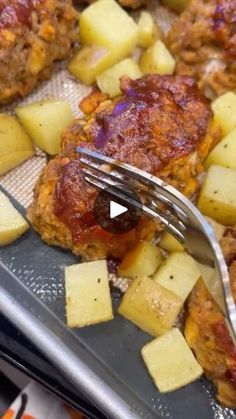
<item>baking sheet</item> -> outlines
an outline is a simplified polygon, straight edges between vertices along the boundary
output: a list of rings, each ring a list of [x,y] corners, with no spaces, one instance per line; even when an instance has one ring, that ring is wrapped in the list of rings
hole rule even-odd
[[[16,324],[49,358],[83,392],[110,418],[139,418],[200,419],[234,419],[236,414],[233,410],[221,408],[216,401],[213,386],[204,378],[173,393],[162,395],[158,393],[141,360],[140,351],[141,347],[152,338],[124,319],[117,315],[113,321],[90,327],[69,331],[65,326],[64,267],[78,261],[73,255],[60,249],[46,246],[33,231],[30,231],[12,245],[1,249],[0,256],[1,260],[0,309],[13,320]],[[20,103],[30,103],[41,99],[60,98],[70,102],[75,117],[79,116],[78,102],[91,90],[81,84],[66,71],[65,64],[58,64],[52,79],[41,84],[39,88]],[[20,205],[21,212],[32,202],[33,185],[46,162],[46,155],[38,149],[34,157],[4,176],[0,177],[0,184]],[[166,33],[172,18],[164,8],[157,8],[156,3],[151,3],[151,9]],[[3,110],[10,113],[14,112],[14,105]],[[117,309],[118,299],[113,298],[114,311]]]
[[[222,409],[215,400],[213,387],[207,380],[202,379],[177,391],[167,394],[159,394],[152,382],[141,359],[140,348],[152,338],[118,315],[113,321],[81,329],[76,329],[72,332],[64,326],[65,322],[64,287],[64,266],[76,263],[76,258],[70,253],[58,248],[49,247],[43,243],[35,232],[30,230],[15,243],[1,249],[0,280],[0,308],[16,325],[78,388],[110,418],[128,419],[133,418],[151,418],[188,419],[191,411],[191,419],[235,419],[235,411],[228,409]],[[113,298],[113,305],[115,313],[118,305],[118,299]],[[22,212],[24,209],[13,201]]]

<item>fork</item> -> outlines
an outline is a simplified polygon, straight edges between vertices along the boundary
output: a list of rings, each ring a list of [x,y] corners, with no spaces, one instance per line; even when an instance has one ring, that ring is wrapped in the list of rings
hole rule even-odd
[[[169,233],[175,237],[183,246],[188,253],[198,262],[199,267],[205,267],[214,269],[214,276],[212,276],[211,286],[209,290],[225,315],[232,339],[236,342],[236,308],[231,289],[228,271],[220,246],[216,238],[212,228],[201,213],[194,204],[179,191],[162,180],[135,167],[115,160],[99,153],[79,146],[76,151],[81,155],[79,158],[82,164],[82,169],[85,176],[85,180],[100,190],[104,190],[111,196],[120,200],[124,205],[128,205],[137,209],[146,216],[161,223]],[[139,201],[137,195],[141,197]],[[131,191],[135,191],[134,195]],[[219,294],[221,297],[219,301]]]

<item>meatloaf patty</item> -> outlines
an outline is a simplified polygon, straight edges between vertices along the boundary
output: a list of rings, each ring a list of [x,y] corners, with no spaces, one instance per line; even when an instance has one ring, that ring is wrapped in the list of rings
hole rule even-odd
[[[71,0],[0,0],[0,104],[8,102],[18,97],[23,97],[33,89],[39,81],[49,77],[53,68],[53,63],[57,60],[63,59],[69,55],[72,46],[77,39],[78,35],[77,22],[77,14],[72,5]]]
[[[34,227],[46,242],[68,248],[87,259],[111,256],[120,257],[140,239],[151,239],[155,233],[156,227],[152,221],[143,218],[135,229],[126,234],[116,235],[105,232],[97,223],[93,215],[93,205],[98,192],[87,184],[84,178],[75,148],[79,145],[86,146],[119,160],[128,163],[160,177],[177,187],[188,195],[193,193],[198,185],[196,177],[202,169],[202,163],[212,145],[218,138],[219,130],[212,125],[212,114],[209,104],[199,91],[193,79],[184,77],[150,75],[135,81],[123,77],[121,84],[122,96],[114,100],[104,100],[104,95],[93,93],[81,103],[81,107],[87,115],[84,119],[75,120],[64,133],[62,141],[62,153],[48,164],[36,185],[34,201],[29,210],[29,217]]]
[[[187,75],[196,77],[199,83],[199,87],[203,90],[207,97],[211,99],[229,90],[236,90],[236,0],[192,0],[182,14],[176,21],[169,34],[168,41],[169,46],[177,61],[176,73],[180,75]]]
[[[188,303],[188,310],[185,328],[185,335],[190,346],[194,351],[199,362],[202,366],[207,377],[213,381],[217,388],[217,397],[222,404],[232,408],[236,408],[236,349],[226,325],[224,316],[217,304],[216,304],[202,280],[199,280],[190,296]],[[236,302],[236,228],[232,229],[227,229],[224,236],[221,241],[221,245],[223,253],[228,264],[232,290],[235,302]]]

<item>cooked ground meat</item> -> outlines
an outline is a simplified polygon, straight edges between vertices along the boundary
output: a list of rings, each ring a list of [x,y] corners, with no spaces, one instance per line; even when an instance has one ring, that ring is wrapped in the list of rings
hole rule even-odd
[[[192,0],[180,17],[175,22],[168,36],[168,44],[177,61],[176,73],[180,75],[187,75],[196,77],[199,83],[199,87],[203,90],[207,97],[211,99],[230,90],[236,90],[236,0]]]
[[[184,77],[150,75],[134,81],[124,77],[121,84],[122,96],[114,100],[104,100],[105,96],[94,93],[84,100],[81,105],[87,116],[82,119],[75,120],[62,137],[62,154],[50,162],[41,176],[36,188],[34,201],[29,210],[29,217],[34,227],[46,242],[68,248],[87,259],[102,257],[109,255],[120,257],[140,239],[152,239],[156,228],[153,222],[143,218],[135,229],[126,234],[114,235],[106,232],[97,225],[93,215],[93,205],[98,192],[87,184],[81,171],[81,166],[74,149],[80,144],[98,150],[106,155],[130,164],[159,176],[188,194],[192,194],[198,186],[196,177],[202,169],[202,163],[212,145],[218,138],[219,130],[212,125],[212,113],[209,105],[197,88],[194,79]]]
[[[236,408],[236,349],[227,329],[223,315],[220,309],[213,299],[202,280],[198,282],[190,296],[188,304],[188,311],[185,328],[185,334],[188,342],[194,351],[199,362],[202,366],[208,378],[216,385],[218,393],[217,396],[220,402],[229,407]],[[225,234],[221,241],[221,245],[226,261],[228,262],[232,291],[236,303],[236,228],[232,229],[227,229]]]
[[[53,67],[53,63],[57,60],[64,59],[70,54],[71,48],[78,37],[77,17],[77,13],[73,7],[71,0],[0,0],[0,104],[6,103],[19,97],[23,97],[31,91],[39,81],[48,78],[51,74]]]
[[[62,149],[65,154],[73,153],[79,141],[89,141],[94,148],[101,150],[107,155],[124,162],[140,168],[152,174],[159,175],[168,182],[177,187],[189,196],[194,193],[198,185],[196,177],[202,170],[202,162],[211,148],[220,138],[220,132],[217,126],[212,126],[212,114],[209,104],[198,90],[195,82],[192,78],[167,76],[149,75],[135,81],[123,77],[121,83],[123,96],[113,101],[105,100],[102,94],[103,101],[99,104],[98,94],[93,94],[81,102],[81,108],[83,112],[88,114],[87,118],[82,120],[76,120],[63,136]]]

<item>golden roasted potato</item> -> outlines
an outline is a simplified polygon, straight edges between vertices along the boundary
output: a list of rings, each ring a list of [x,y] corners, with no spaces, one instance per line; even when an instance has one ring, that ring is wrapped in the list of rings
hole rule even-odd
[[[118,269],[118,275],[133,278],[140,277],[144,275],[148,276],[153,274],[161,263],[163,258],[160,249],[155,245],[145,241],[140,241],[135,247],[128,252],[122,261]]]
[[[33,152],[33,146],[32,142],[30,138],[24,130],[16,118],[7,114],[0,113],[0,153],[1,157],[5,155],[13,154],[19,152],[29,151]]]
[[[67,102],[59,100],[53,99],[16,108],[16,113],[23,126],[35,143],[43,150],[49,154],[54,155],[60,152],[60,148],[61,134],[65,127],[71,123],[73,119],[73,115],[70,106]]]
[[[33,156],[34,152],[26,151],[22,151],[24,152],[19,152],[11,154],[6,155],[4,156],[0,156],[0,176],[13,169],[22,163],[29,158]]]
[[[199,263],[197,263],[198,268],[201,274],[201,278],[204,282],[210,293],[223,312],[226,314],[225,305],[225,301],[222,283],[220,279],[218,278],[216,273],[214,269],[205,265],[203,265]]]
[[[70,62],[68,67],[69,71],[83,83],[87,85],[91,85],[96,81],[96,77],[108,68],[112,66],[117,60],[115,55],[111,53],[111,51],[106,48],[95,45],[84,45],[73,58]]]
[[[140,67],[144,74],[152,73],[156,73],[160,75],[173,74],[175,69],[175,64],[176,64],[175,60],[165,45],[162,41],[158,40],[146,51],[145,51],[140,60]]]
[[[138,65],[132,58],[127,58],[116,64],[111,68],[98,75],[96,79],[98,87],[103,93],[107,93],[112,99],[120,94],[121,94],[120,85],[120,78],[125,75],[134,80],[141,77],[142,73]]]
[[[114,319],[113,318],[112,304],[109,287],[108,273],[106,260],[97,260],[99,261],[87,262],[65,267],[66,308],[67,316],[67,325],[70,327],[81,327],[98,323]]]
[[[22,215],[16,210],[8,198],[4,193],[0,191],[0,246],[8,245],[13,242],[23,234],[29,227],[29,225]]]
[[[153,279],[160,285],[173,292],[181,298],[183,302],[184,302],[193,288],[198,279],[200,278],[201,274],[193,258],[183,251],[179,252],[173,252],[162,264],[156,273],[154,274]]]
[[[27,159],[33,156],[34,150],[32,142],[28,135],[24,130],[15,117],[2,113],[0,116],[0,175],[1,175],[12,169]]]
[[[176,251],[183,251],[184,249],[184,248],[176,238],[166,231],[162,234],[162,235],[158,245],[159,246],[163,249],[170,253]]]
[[[143,11],[140,13],[140,17],[138,23],[138,45],[143,48],[147,48],[151,46],[158,37],[158,33],[160,36],[160,30],[156,25],[151,14],[147,11]]]
[[[117,62],[130,55],[137,43],[138,39],[138,26],[125,10],[114,0],[99,0],[89,6],[81,13],[80,20],[80,37],[82,44],[90,45],[93,44],[107,48],[116,56]]]
[[[174,322],[182,307],[182,299],[172,292],[161,286],[148,277],[144,277],[140,278],[136,278],[126,292],[118,309],[118,313],[122,315],[142,329],[153,336],[157,336],[164,333],[169,330],[170,330]]]
[[[231,169],[218,166],[211,166],[208,171],[207,175],[201,190],[198,202],[198,206],[201,212],[206,215],[224,225],[232,225],[236,224],[236,171]]]
[[[163,393],[175,390],[188,384],[199,378],[203,373],[202,367],[198,363],[181,332],[177,328],[173,328],[172,330],[150,342],[143,347],[141,351],[142,356],[147,368],[157,387],[160,392]]]
[[[210,153],[207,158],[203,166],[207,169],[212,165],[216,165],[221,166],[228,168],[235,169],[236,171],[236,127],[225,136],[216,146]]]
[[[223,135],[227,135],[230,131],[236,127],[236,93],[230,92],[228,92],[219,97],[212,103],[212,107],[215,121],[221,126],[223,133]]]

